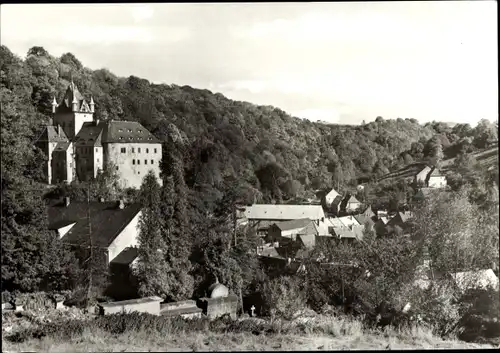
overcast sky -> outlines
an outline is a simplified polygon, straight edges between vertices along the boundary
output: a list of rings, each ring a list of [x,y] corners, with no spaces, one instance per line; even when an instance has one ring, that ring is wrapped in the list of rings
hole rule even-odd
[[[279,107],[293,115],[310,119],[352,124],[373,120],[379,115],[388,118],[415,118],[422,122],[433,120],[476,123],[481,117],[495,121],[498,117],[497,3],[493,1],[310,3],[142,4],[86,5],[52,4],[1,5],[1,43],[23,58],[31,46],[42,46],[56,57],[70,51],[90,69],[107,68],[119,76],[135,75],[156,82],[191,86],[220,92],[230,98]]]

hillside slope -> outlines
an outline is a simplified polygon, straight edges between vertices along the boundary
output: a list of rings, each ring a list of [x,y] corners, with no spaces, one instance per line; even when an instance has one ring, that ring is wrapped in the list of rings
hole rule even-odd
[[[134,76],[126,78],[117,77],[107,69],[89,70],[70,52],[57,59],[40,47],[31,48],[25,61],[13,55],[7,47],[2,46],[0,52],[2,76],[2,102],[8,109],[2,109],[2,120],[17,121],[20,115],[29,128],[31,143],[35,140],[51,113],[51,105],[53,94],[60,98],[72,78],[84,95],[92,95],[96,103],[96,118],[138,121],[166,143],[170,138],[177,141],[176,146],[183,145],[184,151],[187,183],[193,192],[203,193],[202,199],[217,198],[222,185],[229,176],[237,180],[242,189],[241,197],[243,202],[264,201],[282,201],[310,193],[314,190],[339,185],[343,188],[351,188],[361,181],[379,177],[406,164],[407,159],[412,159],[412,145],[424,145],[437,134],[438,123],[421,125],[414,119],[385,120],[379,116],[374,122],[361,126],[327,125],[293,117],[278,108],[230,100],[221,94],[185,86],[154,84]],[[424,152],[424,157],[432,154],[432,147]],[[22,150],[17,153],[29,153]]]

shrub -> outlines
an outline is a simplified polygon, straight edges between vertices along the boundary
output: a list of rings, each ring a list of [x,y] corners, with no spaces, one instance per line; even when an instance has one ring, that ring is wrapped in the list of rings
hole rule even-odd
[[[291,319],[295,314],[298,311],[305,308],[306,297],[302,289],[299,285],[297,279],[290,277],[278,277],[264,284],[263,293],[264,311],[273,318],[278,318]]]

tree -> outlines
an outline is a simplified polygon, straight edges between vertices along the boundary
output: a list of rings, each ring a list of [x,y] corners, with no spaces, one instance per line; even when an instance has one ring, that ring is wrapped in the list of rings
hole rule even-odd
[[[138,281],[138,291],[140,296],[146,296],[157,295],[163,297],[169,296],[170,288],[168,276],[170,269],[165,259],[165,255],[167,251],[166,245],[161,233],[163,225],[160,208],[161,206],[160,187],[154,174],[151,170],[145,177],[142,185],[139,199],[143,207],[139,221],[139,229],[140,229],[138,241],[139,245],[138,252],[138,264],[135,275]]]
[[[163,220],[162,232],[162,236],[165,246],[164,258],[168,266],[168,276],[169,290],[167,294],[168,300],[176,301],[191,297],[193,290],[193,279],[190,273],[192,266],[189,260],[192,246],[186,226],[181,224],[182,220],[182,212],[186,212],[183,205],[179,205],[179,195],[183,195],[176,192],[176,185],[178,190],[182,190],[174,182],[173,176],[168,176],[161,192],[162,203],[161,212],[161,216]],[[185,232],[180,232],[177,227],[181,225]]]
[[[442,273],[453,273],[490,267],[498,258],[498,247],[494,246],[498,244],[498,221],[493,220],[492,212],[481,211],[477,205],[472,204],[469,200],[469,191],[465,188],[453,194],[447,193],[441,193],[434,198],[429,200],[421,207],[415,210],[415,218],[413,224],[412,235],[420,245],[429,249],[433,268]]]

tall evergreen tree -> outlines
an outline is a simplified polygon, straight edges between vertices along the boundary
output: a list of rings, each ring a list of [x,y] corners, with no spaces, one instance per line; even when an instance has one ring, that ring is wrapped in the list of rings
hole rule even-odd
[[[187,217],[185,213],[186,206],[179,202],[179,195],[182,195],[182,181],[180,189],[174,182],[174,176],[168,176],[162,190],[162,202],[161,213],[163,221],[162,234],[162,238],[165,244],[165,250],[164,257],[165,261],[168,266],[168,272],[167,276],[169,285],[169,291],[166,297],[171,300],[179,300],[191,297],[193,290],[193,279],[190,273],[192,267],[189,258],[191,251],[191,243],[187,232],[179,230],[186,229]],[[184,179],[182,175],[176,177]],[[176,189],[181,191],[181,193],[177,193]],[[185,195],[183,201],[185,203]]]
[[[161,233],[163,228],[163,221],[161,217],[161,211],[160,187],[153,172],[151,170],[145,177],[142,184],[139,199],[142,205],[142,212],[139,221],[139,225],[140,231],[139,236],[138,265],[135,273],[138,283],[138,291],[141,296],[158,295],[163,297],[167,296],[170,291],[168,277],[169,267],[165,260],[166,249],[166,245]]]

